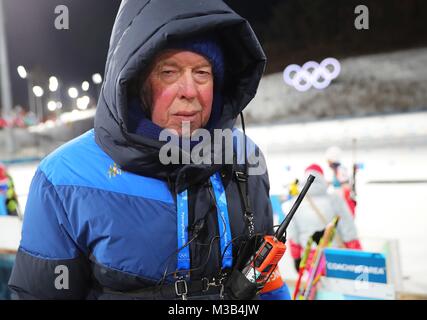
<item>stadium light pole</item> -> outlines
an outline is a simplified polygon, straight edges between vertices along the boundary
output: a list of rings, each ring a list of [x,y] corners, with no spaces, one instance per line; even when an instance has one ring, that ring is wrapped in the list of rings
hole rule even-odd
[[[56,112],[56,117],[58,117],[60,110],[59,105],[63,106],[62,105],[61,94],[60,89],[61,91],[61,84],[58,78],[52,75],[49,79],[49,100],[48,107],[49,111],[53,112],[54,111]],[[55,102],[55,108],[53,107],[53,103],[51,103],[50,102]],[[49,103],[50,103],[50,107],[49,109]]]
[[[100,73],[96,73],[92,75],[92,80],[95,85],[96,89],[96,95],[97,93],[96,100],[100,99],[99,98],[100,94],[100,87],[102,83],[103,79],[101,74]]]
[[[4,1],[0,0],[0,72],[1,94],[2,113],[5,118],[11,113],[12,109],[12,98],[10,81],[9,72],[9,66],[7,49],[6,32],[5,28]],[[6,137],[6,150],[11,156],[15,151],[15,146],[13,132],[12,128],[7,125],[5,129]]]
[[[43,106],[41,98],[42,98],[44,94],[44,90],[39,86],[34,86],[32,90],[33,90],[33,92],[36,97],[36,108],[38,112],[37,113],[39,121],[40,122],[44,121],[43,120],[44,113],[43,110]]]
[[[26,80],[27,84],[28,98],[29,107],[29,111],[35,114],[36,114],[36,107],[34,102],[35,102],[32,91],[33,85],[33,81],[31,73],[27,71],[25,67],[21,65],[17,67],[17,71],[19,75],[22,79]]]

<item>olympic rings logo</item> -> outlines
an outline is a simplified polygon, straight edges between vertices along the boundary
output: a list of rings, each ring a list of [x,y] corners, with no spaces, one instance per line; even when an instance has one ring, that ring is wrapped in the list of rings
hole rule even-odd
[[[338,60],[334,58],[325,58],[320,64],[314,61],[307,62],[301,67],[298,65],[294,64],[287,66],[283,73],[283,77],[286,84],[294,87],[299,91],[304,92],[313,87],[320,90],[328,87],[333,79],[337,78],[341,70],[341,66]]]

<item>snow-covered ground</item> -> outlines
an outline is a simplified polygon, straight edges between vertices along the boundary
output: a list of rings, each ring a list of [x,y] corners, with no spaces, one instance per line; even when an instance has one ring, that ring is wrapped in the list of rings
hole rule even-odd
[[[281,121],[299,121],[308,119],[333,118],[340,116],[363,116],[388,112],[401,112],[412,111],[421,109],[426,110],[427,94],[427,48],[414,49],[352,57],[340,59],[341,67],[341,72],[326,90],[311,89],[305,92],[300,92],[284,83],[282,72],[268,75],[262,78],[257,94],[245,110],[248,123],[265,123]]]
[[[391,240],[397,240],[399,245],[401,269],[404,282],[404,291],[422,293],[427,294],[427,277],[425,272],[427,263],[427,185],[426,181],[427,173],[425,166],[427,158],[427,146],[414,149],[410,146],[404,146],[372,152],[358,151],[358,160],[364,164],[364,169],[359,172],[357,185],[358,197],[358,205],[356,215],[356,225],[365,250],[370,251],[379,250],[375,243]],[[280,194],[283,190],[283,186],[294,177],[299,177],[301,182],[304,167],[314,162],[323,164],[323,152],[298,152],[298,153],[267,154],[272,194]],[[293,268],[289,254],[281,266],[286,279],[295,279],[297,275]],[[408,182],[375,183],[375,180],[396,180],[404,181],[406,171],[409,179],[419,178],[425,182],[414,183]]]
[[[247,129],[248,136],[261,146],[266,156],[271,184],[271,194],[283,193],[285,184],[295,177],[302,178],[304,168],[315,161],[325,168],[324,149],[333,144],[343,148],[343,163],[350,167],[354,159],[359,163],[363,163],[364,167],[359,173],[357,182],[358,204],[356,222],[361,240],[366,250],[378,250],[373,243],[394,239],[398,241],[402,271],[404,291],[427,294],[427,275],[425,271],[427,263],[427,165],[427,112],[343,120],[321,121],[301,124],[266,126],[254,126]],[[9,167],[14,178],[21,205],[25,206],[30,182],[38,164],[22,164]],[[285,279],[296,279],[296,274],[292,265],[292,261],[288,252],[280,265]],[[10,231],[13,241],[17,246],[20,236],[19,231]],[[353,139],[357,141],[355,151],[352,143]]]
[[[427,112],[414,113],[353,119],[324,121],[300,124],[250,127],[247,131],[249,136],[260,145],[266,156],[271,186],[271,194],[283,194],[285,185],[295,178],[303,179],[304,168],[313,163],[317,163],[327,168],[324,156],[327,147],[338,144],[343,150],[343,163],[350,169],[354,160],[364,165],[359,172],[357,178],[358,204],[356,216],[356,224],[365,250],[377,251],[381,242],[397,240],[400,256],[400,263],[403,280],[403,291],[408,292],[427,294],[427,276],[425,272],[427,263],[427,147]],[[294,280],[297,276],[288,251],[286,258],[282,260],[281,267],[285,278]]]

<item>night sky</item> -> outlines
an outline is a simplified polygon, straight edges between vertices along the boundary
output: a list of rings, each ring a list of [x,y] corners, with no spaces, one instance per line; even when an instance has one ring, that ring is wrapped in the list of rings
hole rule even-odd
[[[16,71],[17,66],[23,65],[29,70],[38,70],[47,78],[51,75],[58,77],[63,83],[65,87],[75,86],[79,87],[84,80],[90,81],[92,73],[103,73],[108,46],[110,34],[116,13],[120,4],[119,0],[107,1],[102,1],[102,8],[99,0],[44,0],[40,1],[26,0],[5,0],[5,9],[10,71],[13,91],[14,104],[27,105],[27,89],[25,81],[20,79]],[[70,30],[57,30],[54,26],[56,15],[54,11],[56,6],[64,4],[69,8]],[[47,83],[40,83],[43,87],[47,87]]]
[[[268,58],[267,73],[280,71],[289,63],[303,63],[309,59],[323,58],[332,55],[338,58],[355,55],[401,49],[416,46],[427,46],[427,0],[372,0],[366,1],[370,9],[370,29],[362,32],[354,29],[354,8],[361,3],[357,0],[225,0],[234,10],[250,22],[261,42]],[[97,73],[103,74],[112,28],[121,0],[3,0],[5,4],[6,23],[10,71],[13,91],[14,105],[27,106],[27,82],[19,78],[16,67],[23,64],[28,70],[40,75],[40,79],[36,84],[48,88],[47,79],[53,75],[59,78],[63,85],[62,96],[67,97],[64,89],[73,86],[80,88],[83,81],[91,81],[92,74]],[[57,30],[54,26],[56,15],[54,11],[58,5],[65,5],[69,8],[70,22],[70,30]],[[96,95],[96,91],[92,85],[92,96]]]
[[[52,75],[57,76],[66,88],[73,86],[79,87],[84,80],[90,81],[92,74],[98,72],[103,74],[111,30],[120,4],[120,0],[43,0],[39,1],[29,0],[5,0],[5,9],[10,71],[12,84],[14,105],[27,105],[27,91],[26,82],[18,77],[16,70],[17,66],[23,65],[29,70],[36,70],[46,79]],[[244,0],[225,1],[243,16],[256,16],[258,20],[267,18],[268,10],[264,10],[264,15],[253,14],[260,10],[258,0],[248,5],[248,1]],[[57,16],[54,11],[58,5],[65,5],[69,8],[70,24],[70,30],[57,30],[54,26],[54,21]],[[263,1],[264,9],[278,0]],[[37,83],[46,89],[48,83]]]

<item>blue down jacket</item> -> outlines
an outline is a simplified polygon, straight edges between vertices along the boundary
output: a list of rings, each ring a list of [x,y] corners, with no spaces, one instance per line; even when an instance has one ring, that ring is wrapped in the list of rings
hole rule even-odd
[[[176,194],[188,189],[189,225],[189,240],[197,223],[204,220],[196,240],[190,243],[191,268],[197,269],[191,273],[191,279],[213,278],[221,265],[219,241],[210,241],[219,234],[215,204],[208,190],[209,177],[218,172],[225,190],[233,239],[248,233],[236,180],[233,176],[234,165],[220,164],[209,165],[199,164],[162,165],[159,160],[159,150],[164,143],[130,132],[128,124],[129,84],[148,65],[151,58],[171,40],[213,31],[220,37],[225,52],[227,65],[223,104],[220,118],[215,128],[232,129],[238,115],[255,95],[265,64],[265,56],[249,24],[220,0],[151,0],[123,0],[112,32],[101,96],[98,103],[94,129],[60,147],[42,161],[32,181],[26,208],[20,247],[9,283],[15,298],[66,299],[102,299],[119,298],[113,292],[127,292],[155,285],[165,272],[176,270],[177,228]],[[271,234],[273,230],[272,212],[269,197],[269,180],[266,173],[249,177],[249,194],[255,222],[255,233]],[[263,296],[273,299],[287,297],[287,287],[282,287]],[[63,266],[67,267],[69,279],[58,288],[58,276],[63,275]],[[233,245],[233,257],[236,258],[239,238]],[[175,279],[169,274],[164,283],[170,283]]]

